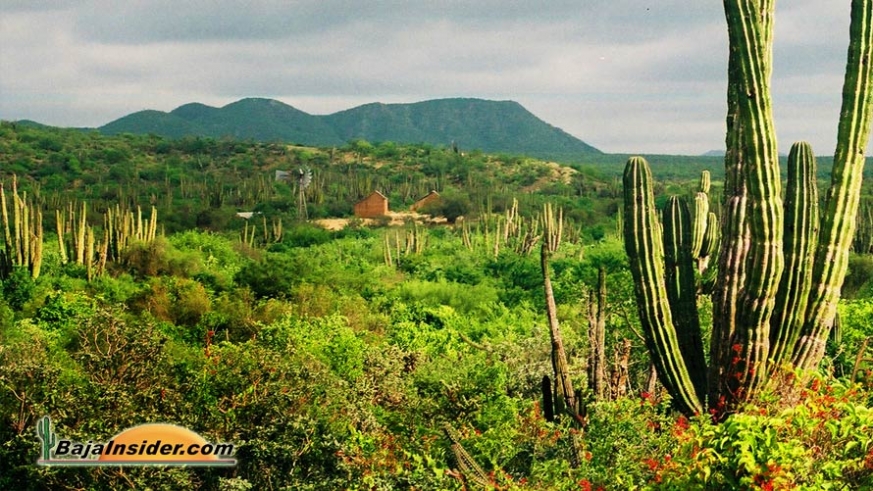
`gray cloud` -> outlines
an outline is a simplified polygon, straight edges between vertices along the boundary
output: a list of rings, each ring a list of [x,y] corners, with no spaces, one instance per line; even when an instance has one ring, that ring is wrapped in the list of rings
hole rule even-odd
[[[158,0],[119,2],[88,0],[73,2],[6,0],[0,4],[0,119],[33,119],[54,125],[95,126],[145,107],[166,110],[194,101],[220,106],[247,96],[274,97],[310,113],[323,114],[373,101],[407,102],[440,97],[462,96],[517,100],[543,119],[609,152],[698,153],[723,146],[724,93],[727,40],[720,3],[685,0],[590,0],[586,2],[559,0],[540,5],[524,0],[350,2],[346,0],[296,1]],[[848,5],[799,0],[777,7],[773,92],[780,140],[809,139],[822,153],[832,150],[848,30]]]

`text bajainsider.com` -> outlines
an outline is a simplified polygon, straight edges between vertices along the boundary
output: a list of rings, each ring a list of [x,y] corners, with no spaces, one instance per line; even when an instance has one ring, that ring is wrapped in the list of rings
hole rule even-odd
[[[118,456],[124,455],[129,456],[189,456],[193,457],[214,455],[219,456],[228,456],[233,455],[234,446],[230,444],[212,444],[208,443],[201,445],[197,443],[164,443],[160,440],[150,443],[145,439],[139,444],[135,443],[125,444],[117,444],[112,440],[105,444],[88,442],[83,444],[69,440],[60,440],[54,449],[54,457],[60,457],[73,456],[83,458],[92,458],[103,455]]]
[[[234,457],[234,445],[226,442],[216,443],[209,442],[198,434],[184,427],[171,424],[156,423],[139,425],[126,429],[105,442],[96,442],[90,441],[86,443],[60,438],[54,431],[49,417],[45,416],[37,422],[37,435],[41,442],[41,457],[36,464],[47,466],[94,466],[161,465],[212,466],[233,466],[237,463]]]

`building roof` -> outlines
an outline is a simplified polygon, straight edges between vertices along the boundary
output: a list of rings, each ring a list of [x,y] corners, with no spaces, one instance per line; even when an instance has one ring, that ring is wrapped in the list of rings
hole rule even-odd
[[[359,203],[365,201],[374,195],[377,195],[386,200],[389,199],[379,191],[373,191],[365,197],[358,202]]]

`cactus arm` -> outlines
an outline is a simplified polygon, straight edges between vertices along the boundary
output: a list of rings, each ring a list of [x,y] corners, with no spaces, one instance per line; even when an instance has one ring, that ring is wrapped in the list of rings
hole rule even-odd
[[[4,231],[4,251],[5,249],[4,263],[2,266],[4,270],[11,269],[12,259],[11,261],[13,243],[9,223],[7,202],[2,182],[0,185],[0,209],[2,214],[2,218]]]
[[[82,211],[79,224],[78,225],[78,229],[76,241],[76,264],[84,264],[86,224],[87,216],[87,207],[86,202],[83,201],[82,206]]]
[[[707,170],[703,170],[701,173],[701,177],[698,192],[708,195],[710,191],[711,185],[711,173]]]
[[[33,234],[31,238],[31,275],[33,279],[37,279],[39,276],[41,271],[43,248],[43,230],[42,219],[43,221],[42,211],[35,205],[34,213],[35,215],[35,221],[33,227]]]
[[[666,292],[676,331],[680,352],[686,363],[697,394],[707,394],[706,366],[697,307],[697,292],[694,260],[691,249],[692,245],[692,220],[685,199],[671,195],[664,210],[663,235]]]
[[[708,222],[709,208],[709,199],[706,193],[702,192],[696,193],[694,201],[694,212],[692,218],[692,231],[691,254],[693,258],[699,258],[704,253],[703,246],[705,236]]]
[[[64,213],[60,210],[56,210],[55,214],[56,220],[56,229],[58,241],[60,260],[62,265],[66,264],[68,260],[64,240]]]
[[[719,224],[717,216],[713,211],[708,213],[705,235],[704,235],[700,253],[697,259],[697,267],[700,274],[704,277],[702,281],[711,276],[709,266],[711,259],[718,253],[719,235]]]
[[[703,409],[700,395],[696,392],[680,349],[667,297],[663,265],[664,257],[654,201],[651,173],[647,162],[641,157],[632,157],[627,163],[623,177],[625,217],[624,236],[631,272],[634,279],[638,310],[647,346],[662,382],[673,397],[676,408],[687,414],[703,413]]]
[[[810,295],[806,322],[799,342],[795,349],[793,361],[796,366],[807,369],[817,366],[824,354],[825,341],[834,319],[842,285],[848,266],[848,254],[854,232],[859,200],[866,146],[869,139],[873,91],[873,0],[853,0],[851,6],[850,39],[844,84],[842,106],[830,189],[822,225],[821,239],[816,255],[814,277],[816,281]]]
[[[805,142],[797,142],[791,148],[788,159],[788,179],[786,188],[785,211],[785,224],[783,242],[785,253],[785,266],[776,299],[774,314],[771,318],[771,355],[772,367],[775,371],[792,355],[794,346],[804,324],[805,314],[813,276],[813,262],[818,241],[819,219],[819,206],[816,179],[816,162],[811,146]]]
[[[31,224],[31,208],[27,198],[26,193],[24,193],[24,197],[20,202],[22,217],[22,225],[20,239],[20,246],[21,260],[18,265],[28,268],[30,267],[31,254],[30,244]]]

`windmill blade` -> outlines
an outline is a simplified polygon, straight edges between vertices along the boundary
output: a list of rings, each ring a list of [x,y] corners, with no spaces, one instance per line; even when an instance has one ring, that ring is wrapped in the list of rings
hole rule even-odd
[[[302,167],[297,169],[297,177],[298,183],[301,189],[305,189],[311,184],[312,176],[312,172],[310,168],[306,167]]]

